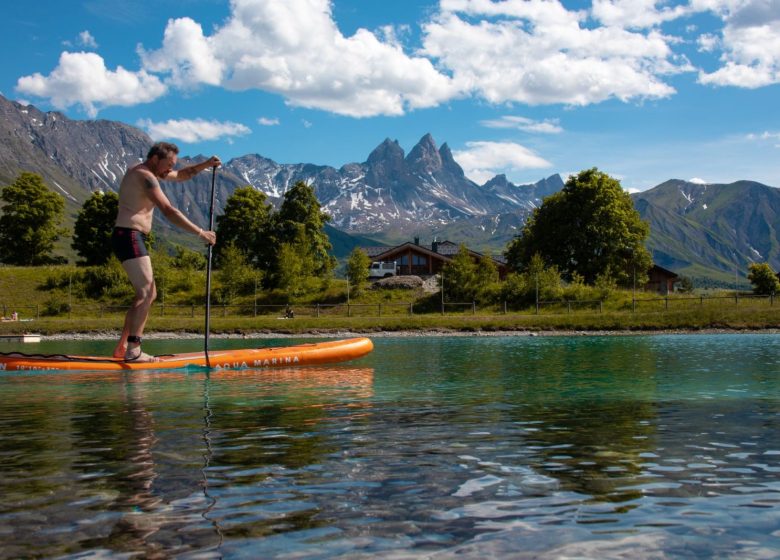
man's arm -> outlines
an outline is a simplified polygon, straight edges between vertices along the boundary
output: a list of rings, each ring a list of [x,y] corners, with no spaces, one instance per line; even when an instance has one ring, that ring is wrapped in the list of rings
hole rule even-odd
[[[214,156],[202,162],[188,166],[178,170],[171,171],[165,178],[166,181],[171,181],[182,182],[190,179],[202,171],[210,167],[217,167],[221,165],[221,159],[217,156]]]
[[[172,205],[160,186],[158,181],[150,174],[145,180],[146,191],[149,198],[164,215],[170,221],[175,225],[184,230],[195,234],[204,241],[212,245],[216,244],[216,233],[213,231],[204,230],[195,224],[190,220],[179,210]]]

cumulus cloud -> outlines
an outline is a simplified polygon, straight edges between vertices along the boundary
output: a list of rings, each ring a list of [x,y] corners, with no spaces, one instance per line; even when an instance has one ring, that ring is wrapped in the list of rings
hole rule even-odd
[[[214,140],[249,134],[251,130],[243,124],[228,121],[224,122],[200,119],[181,119],[177,120],[173,119],[162,122],[154,122],[147,119],[137,121],[138,126],[145,129],[154,140],[165,139],[176,139],[186,143],[192,143],[209,140]]]
[[[177,87],[186,88],[202,84],[217,85],[221,83],[225,65],[215,54],[211,39],[205,37],[201,26],[192,19],[186,17],[169,20],[165,29],[162,48],[148,53],[140,45],[138,49],[144,68],[151,72],[166,73],[170,75],[169,81]]]
[[[558,119],[546,119],[543,121],[537,121],[521,116],[508,116],[503,116],[498,119],[494,119],[481,121],[481,124],[489,128],[510,129],[515,129],[532,133],[555,134],[560,133],[564,130],[560,127]]]
[[[466,149],[453,151],[453,157],[463,169],[466,176],[478,183],[483,183],[498,174],[529,169],[550,168],[552,164],[529,149],[517,143],[506,142],[475,141],[466,143]]]
[[[421,25],[421,49],[411,52],[403,43],[415,35],[407,26],[384,26],[375,31],[360,28],[350,35],[343,34],[334,19],[331,0],[231,0],[229,16],[208,32],[190,16],[169,20],[158,48],[139,46],[140,70],[108,69],[99,55],[82,52],[63,52],[58,65],[48,76],[38,73],[18,79],[18,92],[48,98],[60,109],[79,104],[93,117],[101,107],[149,102],[170,90],[214,86],[236,91],[255,89],[282,95],[289,105],[316,109],[354,117],[403,114],[416,109],[439,106],[454,99],[473,97],[492,103],[589,105],[611,99],[626,101],[665,98],[676,93],[668,78],[674,74],[697,71],[683,54],[674,51],[683,39],[662,33],[661,24],[686,16],[707,11],[722,19],[723,28],[697,38],[699,51],[721,53],[719,67],[697,72],[700,84],[759,87],[780,82],[780,0],[690,0],[672,3],[661,0],[594,0],[588,9],[568,9],[558,0],[442,0]],[[80,47],[97,48],[95,38],[86,30],[77,38]]]
[[[593,0],[591,13],[594,18],[608,26],[617,26],[627,28],[646,28],[659,25],[664,22],[673,20],[685,15],[690,12],[690,8],[684,5],[666,6],[656,0]]]
[[[235,0],[231,3],[232,15],[211,37],[204,37],[200,26],[188,18],[168,21],[162,48],[152,52],[141,51],[146,70],[170,72],[175,85],[196,85],[200,83],[216,83],[233,90],[259,89],[284,95],[290,105],[319,109],[350,116],[400,115],[409,109],[434,106],[452,97],[454,91],[449,77],[439,72],[430,60],[420,56],[410,56],[403,51],[394,34],[384,29],[381,37],[361,28],[349,37],[342,35],[333,19],[330,0]]]
[[[699,72],[699,82],[703,84],[755,88],[780,83],[780,0],[746,0],[738,2],[734,0],[694,0],[694,4],[701,8],[713,11],[723,19],[724,25],[720,41],[722,66],[712,72]]]
[[[656,30],[634,32],[615,26],[587,27],[584,23],[587,14],[567,10],[558,2],[531,0],[520,2],[494,2],[487,0],[442,0],[440,14],[424,25],[423,52],[449,70],[459,88],[494,103],[517,102],[533,105],[559,103],[578,106],[596,103],[612,98],[623,100],[666,97],[674,93],[675,89],[663,81],[664,76],[692,69],[686,60],[675,55],[670,46],[673,41]]]
[[[83,52],[63,52],[60,57],[58,66],[47,76],[38,73],[18,79],[16,89],[21,93],[49,99],[56,108],[65,109],[74,105],[80,105],[89,116],[94,117],[101,106],[116,105],[129,106],[152,101],[166,93],[166,87],[159,78],[143,70],[135,72],[129,71],[118,65],[115,71],[107,68],[102,57],[95,53]]]
[[[278,118],[273,118],[261,117],[257,119],[258,124],[262,125],[263,126],[275,126],[280,124],[280,122]]]

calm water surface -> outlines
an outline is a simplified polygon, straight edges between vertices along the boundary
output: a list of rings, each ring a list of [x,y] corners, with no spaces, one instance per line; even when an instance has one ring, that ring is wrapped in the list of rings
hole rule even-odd
[[[98,558],[486,558],[780,558],[780,337],[772,335],[676,335],[621,337],[528,337],[378,338],[371,356],[342,366],[241,372],[19,373],[0,372],[0,555],[4,558],[31,557]],[[113,342],[49,342],[22,347],[27,351],[109,353]],[[146,350],[158,353],[198,349],[199,341],[148,341]],[[211,347],[293,344],[292,340],[214,340]],[[5,342],[0,350],[20,349]]]

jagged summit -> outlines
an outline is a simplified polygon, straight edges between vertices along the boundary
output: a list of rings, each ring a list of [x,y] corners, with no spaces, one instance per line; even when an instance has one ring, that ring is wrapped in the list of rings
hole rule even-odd
[[[311,183],[322,205],[331,215],[335,226],[349,232],[368,233],[391,229],[406,230],[410,227],[440,227],[459,221],[517,212],[523,213],[539,202],[539,194],[534,184],[520,188],[504,180],[502,188],[480,186],[468,179],[446,143],[439,148],[432,134],[427,133],[406,153],[397,140],[386,138],[373,149],[364,163],[347,163],[339,169],[309,164],[280,164],[259,154],[250,154],[232,159],[224,164],[218,181],[217,208],[218,213],[227,197],[239,186],[250,185],[267,194],[272,201],[278,201],[296,181]],[[143,159],[152,141],[143,131],[122,123],[103,120],[76,121],[56,112],[44,113],[32,106],[23,106],[0,97],[0,132],[7,141],[0,144],[0,179],[10,183],[22,169],[38,172],[76,207],[95,190],[116,190],[127,167]],[[183,208],[201,224],[205,223],[209,177],[204,175],[174,188],[162,186],[175,204]],[[183,164],[203,157],[180,157]]]

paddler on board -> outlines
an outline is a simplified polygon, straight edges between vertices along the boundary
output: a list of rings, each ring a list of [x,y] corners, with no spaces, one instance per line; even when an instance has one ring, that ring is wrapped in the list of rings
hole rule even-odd
[[[214,246],[216,242],[216,232],[202,229],[191,221],[179,210],[173,206],[160,187],[159,179],[180,182],[191,179],[201,171],[222,165],[219,157],[213,156],[207,160],[178,170],[173,169],[177,162],[178,148],[174,143],[158,142],[151,147],[145,161],[129,169],[121,181],[119,192],[118,212],[112,236],[112,248],[126,272],[135,291],[134,300],[126,315],[120,339],[113,353],[114,357],[136,362],[154,362],[160,360],[143,352],[141,348],[141,339],[151,306],[156,297],[156,290],[151,262],[145,242],[152,227],[153,213],[156,206],[175,225],[198,236],[204,242]]]

